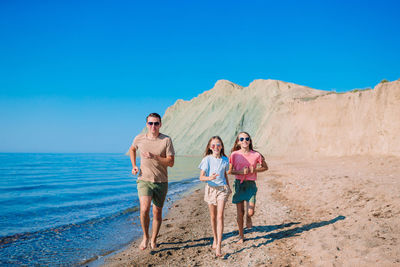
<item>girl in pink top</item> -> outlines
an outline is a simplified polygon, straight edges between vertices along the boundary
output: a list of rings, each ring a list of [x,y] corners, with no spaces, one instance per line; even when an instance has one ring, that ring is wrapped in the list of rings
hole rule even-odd
[[[246,219],[246,228],[252,228],[252,222],[251,218],[254,214],[256,199],[257,186],[255,182],[257,178],[257,172],[262,172],[268,170],[268,167],[263,156],[253,149],[253,144],[250,135],[246,132],[240,132],[237,137],[233,147],[231,151],[231,155],[229,161],[230,165],[228,173],[230,174],[234,174],[236,177],[233,187],[233,191],[232,202],[237,205],[237,223],[239,231],[239,239],[238,243],[244,243],[243,218],[245,213],[244,204],[246,201],[246,208],[247,212]]]

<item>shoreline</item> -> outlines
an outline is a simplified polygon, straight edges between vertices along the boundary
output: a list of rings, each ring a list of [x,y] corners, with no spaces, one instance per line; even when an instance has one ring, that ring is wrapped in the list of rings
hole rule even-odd
[[[174,202],[163,222],[158,240],[160,246],[154,250],[139,251],[138,246],[140,239],[130,244],[128,248],[105,260],[105,266],[172,265],[198,266],[211,265],[220,266],[243,265],[255,266],[268,264],[273,266],[328,265],[378,265],[393,266],[400,263],[400,230],[396,219],[400,213],[398,196],[400,192],[400,158],[386,156],[379,157],[352,156],[354,157],[326,158],[300,161],[281,158],[266,158],[271,170],[259,174],[256,212],[253,218],[254,228],[245,231],[245,241],[243,245],[237,244],[236,207],[229,200],[226,206],[224,236],[222,246],[223,258],[216,258],[210,246],[212,235],[207,205],[203,200],[203,189],[196,190],[191,194]],[[231,186],[234,179],[230,176]]]
[[[131,242],[124,244],[121,245],[121,247],[114,250],[108,251],[100,255],[95,256],[82,262],[79,262],[78,265],[80,266],[95,267],[102,266],[106,264],[108,259],[128,249],[134,243],[140,242],[141,238],[141,236],[139,236],[134,238]],[[197,183],[190,188],[170,203],[169,204],[170,200],[166,200],[164,206],[164,207],[168,207],[162,212],[167,214],[166,215],[165,217],[163,214],[163,217],[167,218],[170,211],[176,202],[181,200],[185,198],[189,195],[193,193],[194,191],[198,190],[199,186],[201,186],[201,183]],[[151,231],[151,221],[150,223],[150,233]],[[140,218],[139,220],[139,227],[140,225]]]

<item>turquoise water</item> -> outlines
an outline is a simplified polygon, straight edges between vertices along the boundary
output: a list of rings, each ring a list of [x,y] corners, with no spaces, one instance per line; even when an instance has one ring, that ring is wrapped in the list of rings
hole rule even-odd
[[[119,154],[14,154],[2,153],[0,159],[0,265],[75,265],[122,247],[141,235],[138,208],[139,207],[136,186],[136,178],[131,173],[131,165],[129,157]],[[167,206],[187,191],[199,183],[197,166],[200,158],[177,158],[174,168],[169,169],[169,188]]]

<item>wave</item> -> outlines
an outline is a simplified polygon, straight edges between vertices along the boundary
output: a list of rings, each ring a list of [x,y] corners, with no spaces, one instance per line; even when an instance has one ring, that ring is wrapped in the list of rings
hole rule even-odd
[[[107,216],[102,216],[91,219],[77,223],[72,223],[55,227],[48,228],[41,230],[37,231],[20,233],[8,236],[0,237],[0,249],[10,245],[18,241],[19,242],[25,241],[39,237],[62,233],[62,232],[76,228],[83,228],[88,225],[91,228],[98,224],[102,222],[109,221],[119,217],[130,215],[134,214],[139,211],[139,205],[135,206],[132,206],[121,211],[111,214]]]

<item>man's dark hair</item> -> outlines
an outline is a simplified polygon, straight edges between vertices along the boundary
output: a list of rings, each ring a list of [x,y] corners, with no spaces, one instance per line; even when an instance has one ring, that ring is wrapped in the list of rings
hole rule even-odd
[[[146,122],[147,122],[149,117],[154,117],[159,119],[159,120],[161,124],[161,116],[157,113],[153,113],[149,114],[146,118]]]

